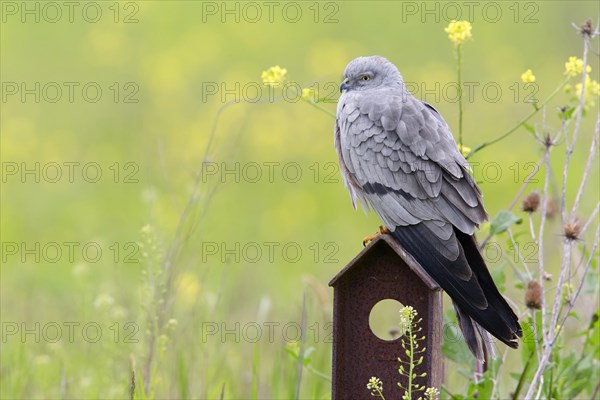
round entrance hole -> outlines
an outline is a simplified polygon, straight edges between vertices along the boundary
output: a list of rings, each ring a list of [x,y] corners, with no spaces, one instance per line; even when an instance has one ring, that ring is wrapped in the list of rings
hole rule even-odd
[[[399,326],[400,320],[400,316],[399,312],[404,305],[395,299],[384,299],[375,304],[371,310],[369,316],[369,326],[372,332],[379,338],[386,341],[392,341],[397,339],[400,335]]]

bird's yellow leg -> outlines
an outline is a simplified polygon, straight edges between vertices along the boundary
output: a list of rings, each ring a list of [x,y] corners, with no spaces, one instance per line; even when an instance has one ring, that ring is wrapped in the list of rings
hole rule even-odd
[[[382,225],[379,226],[379,231],[374,234],[370,236],[366,236],[363,240],[363,246],[366,246],[369,242],[373,240],[378,236],[382,234],[389,234],[390,232],[388,228]]]

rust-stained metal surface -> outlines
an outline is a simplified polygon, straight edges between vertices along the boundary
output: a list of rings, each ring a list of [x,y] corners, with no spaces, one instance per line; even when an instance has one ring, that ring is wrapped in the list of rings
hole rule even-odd
[[[393,299],[415,308],[422,319],[421,325],[427,341],[422,342],[427,349],[423,363],[415,371],[418,375],[427,371],[427,378],[417,378],[416,382],[427,387],[440,387],[442,380],[442,359],[441,355],[442,335],[442,292],[439,287],[410,255],[389,235],[380,235],[374,240],[328,283],[334,287],[334,310],[333,317],[334,329],[333,352],[332,397],[335,400],[348,399],[372,399],[366,385],[373,375],[383,380],[384,395],[388,399],[400,399],[403,392],[398,386],[397,381],[407,386],[406,378],[398,373],[398,357],[404,354],[400,340],[385,341],[374,335],[369,326],[369,315],[374,305],[384,299]]]

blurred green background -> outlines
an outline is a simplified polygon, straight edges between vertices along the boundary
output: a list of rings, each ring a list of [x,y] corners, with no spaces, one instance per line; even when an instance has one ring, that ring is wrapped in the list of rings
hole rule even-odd
[[[597,1],[497,2],[492,8],[484,2],[403,2],[381,1],[267,3],[177,1],[77,2],[72,10],[60,3],[2,1],[1,41],[2,118],[1,123],[2,191],[1,225],[2,245],[1,293],[2,347],[0,371],[2,398],[127,398],[133,369],[136,373],[136,397],[144,378],[148,396],[159,398],[293,398],[298,383],[301,398],[330,398],[330,383],[318,373],[330,375],[332,292],[326,283],[360,250],[362,237],[377,230],[378,219],[353,210],[338,173],[333,141],[333,118],[293,96],[287,102],[276,89],[274,101],[260,79],[261,72],[276,64],[288,70],[287,79],[303,87],[314,87],[334,101],[318,104],[333,113],[340,79],[346,63],[357,56],[380,54],[396,64],[417,95],[437,108],[456,133],[457,105],[451,84],[456,80],[454,51],[443,29],[454,16],[472,21],[474,38],[463,46],[463,79],[475,88],[465,104],[464,136],[467,147],[495,138],[532,110],[520,74],[530,67],[537,78],[534,97],[542,101],[563,79],[564,63],[570,55],[581,57],[582,41],[571,24],[599,18]],[[506,140],[477,154],[471,161],[490,216],[506,207],[541,154],[540,145],[522,128]],[[159,262],[172,246],[183,210],[193,192],[196,199],[180,231],[185,235],[193,222],[197,225],[166,271]],[[315,348],[301,378],[294,357],[303,311],[308,332],[303,346]],[[562,93],[549,103],[544,122],[539,113],[530,124],[555,132],[560,123],[555,110],[569,98]],[[586,118],[572,166],[574,177],[582,172],[594,118]],[[598,170],[594,168],[581,213],[590,213],[598,199]],[[513,286],[513,271],[506,267],[506,293],[524,314],[523,293]],[[459,391],[464,383],[451,362],[445,367],[449,389]],[[549,241],[558,245],[560,228],[554,220]],[[508,378],[500,385],[506,394],[516,383]],[[592,75],[597,77],[598,58],[591,55]],[[254,99],[257,86],[262,89],[257,103],[243,102]],[[209,153],[204,152],[217,120]],[[571,179],[571,200],[579,181]],[[499,261],[489,263],[492,270],[503,267]]]

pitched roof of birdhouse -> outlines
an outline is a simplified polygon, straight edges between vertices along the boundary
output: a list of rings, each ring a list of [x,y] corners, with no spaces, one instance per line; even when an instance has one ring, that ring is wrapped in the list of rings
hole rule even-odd
[[[380,234],[373,240],[329,282],[329,286],[335,286],[351,270],[358,268],[363,265],[362,260],[369,255],[382,250],[383,246],[387,246],[392,249],[397,256],[419,277],[430,290],[441,290],[440,287],[411,255],[389,234]]]

